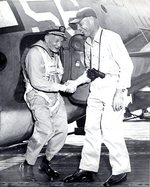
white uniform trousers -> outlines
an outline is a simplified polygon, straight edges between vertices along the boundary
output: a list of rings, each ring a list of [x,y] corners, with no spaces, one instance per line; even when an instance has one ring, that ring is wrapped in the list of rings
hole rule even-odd
[[[130,172],[131,170],[130,166],[130,162],[128,153],[124,139],[123,132],[123,124],[122,120],[123,120],[124,109],[118,112],[114,112],[112,106],[112,102],[114,94],[116,90],[116,78],[111,77],[105,80],[99,78],[92,82],[91,87],[91,92],[88,99],[88,104],[86,112],[86,116],[85,131],[86,133],[79,168],[85,170],[96,172],[98,172],[100,160],[101,148],[101,144],[104,143],[107,147],[109,151],[109,156],[110,164],[112,168],[112,174],[115,175],[126,172]]]
[[[67,115],[63,99],[61,97],[60,102],[60,104],[57,110],[52,114],[49,109],[48,103],[43,97],[36,95],[36,97],[32,91],[31,92],[27,94],[27,99],[30,104],[30,108],[32,111],[33,116],[35,121],[33,134],[29,140],[27,148],[26,156],[25,156],[28,163],[32,165],[34,165],[39,154],[44,145],[47,143],[46,154],[47,159],[50,161],[63,146],[65,142],[67,135],[68,126],[67,123]]]

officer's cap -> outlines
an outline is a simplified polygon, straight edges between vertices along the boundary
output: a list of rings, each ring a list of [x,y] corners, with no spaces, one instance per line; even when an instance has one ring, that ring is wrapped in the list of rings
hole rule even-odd
[[[60,26],[60,27],[55,29],[47,30],[45,32],[46,36],[47,34],[56,35],[62,37],[65,39],[67,38],[65,34],[66,28],[64,26]]]

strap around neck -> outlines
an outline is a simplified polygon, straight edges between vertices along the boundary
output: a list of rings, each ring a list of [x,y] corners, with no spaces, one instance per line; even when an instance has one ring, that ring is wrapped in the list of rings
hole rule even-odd
[[[101,46],[101,42],[103,30],[102,28],[100,35],[99,42],[99,51],[98,64],[98,69],[100,72],[100,58]]]

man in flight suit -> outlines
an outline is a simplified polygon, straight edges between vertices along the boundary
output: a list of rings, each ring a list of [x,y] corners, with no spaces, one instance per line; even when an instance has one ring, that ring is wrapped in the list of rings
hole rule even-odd
[[[66,85],[61,85],[61,80],[63,72],[63,68],[60,60],[59,53],[60,48],[66,38],[65,32],[65,28],[62,26],[57,29],[50,30],[44,31],[44,40],[39,40],[36,44],[32,45],[26,56],[25,61],[24,75],[26,84],[26,91],[24,97],[27,104],[32,113],[34,120],[34,130],[32,135],[29,140],[25,157],[25,161],[20,166],[20,170],[23,177],[27,180],[31,181],[35,181],[33,173],[33,166],[35,163],[40,152],[45,144],[47,143],[46,153],[40,166],[40,170],[45,172],[51,179],[59,177],[59,173],[51,168],[50,161],[63,146],[67,135],[67,115],[63,99],[61,95],[60,96],[60,91],[64,92],[68,91]]]
[[[88,7],[86,7],[78,11],[75,18],[70,20],[70,24],[73,28],[77,27],[78,32],[84,35],[87,39],[85,43],[85,59],[87,68],[86,72],[77,79],[68,81],[68,84],[75,88],[79,85],[91,81],[90,91],[87,103],[85,129],[85,139],[82,151],[81,159],[79,167],[79,170],[72,175],[68,176],[63,181],[67,183],[76,182],[93,181],[93,174],[98,172],[100,160],[101,144],[104,143],[107,147],[109,151],[109,159],[112,170],[112,175],[105,181],[104,186],[109,186],[117,184],[126,180],[127,176],[127,173],[131,171],[129,157],[123,135],[123,124],[122,122],[126,104],[127,90],[130,86],[131,78],[133,67],[132,62],[124,45],[119,35],[111,31],[100,28],[97,16],[94,10]]]

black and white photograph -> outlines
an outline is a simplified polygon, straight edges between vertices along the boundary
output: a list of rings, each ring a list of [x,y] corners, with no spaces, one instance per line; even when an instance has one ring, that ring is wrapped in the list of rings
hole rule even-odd
[[[150,187],[150,181],[150,10],[150,0],[0,0],[0,187],[109,187],[113,186],[124,187]]]

